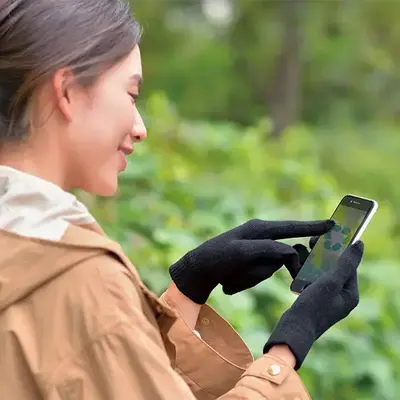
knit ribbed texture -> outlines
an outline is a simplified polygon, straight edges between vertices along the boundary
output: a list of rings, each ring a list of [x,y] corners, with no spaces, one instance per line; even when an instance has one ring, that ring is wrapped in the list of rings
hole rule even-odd
[[[172,279],[181,292],[198,304],[205,303],[211,292],[218,284],[222,285],[224,293],[231,295],[254,286],[270,277],[285,264],[294,279],[300,267],[299,255],[293,247],[275,240],[293,238],[317,236],[325,233],[333,227],[334,222],[330,220],[316,221],[274,221],[252,220],[240,226],[209,240],[187,254],[169,269]]]
[[[363,253],[363,242],[358,242],[346,249],[339,259],[337,266],[328,271],[304,290],[294,303],[291,308],[284,313],[264,348],[264,354],[274,345],[284,344],[289,346],[296,359],[296,369],[300,368],[314,342],[332,326],[347,316],[357,305],[359,301],[357,274],[357,268],[361,261]]]

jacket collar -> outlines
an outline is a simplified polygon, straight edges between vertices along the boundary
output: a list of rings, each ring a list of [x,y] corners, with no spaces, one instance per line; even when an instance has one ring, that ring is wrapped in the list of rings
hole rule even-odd
[[[95,221],[85,206],[72,194],[65,191],[56,185],[40,178],[7,166],[0,166],[0,229],[30,237],[54,240],[59,240],[67,229],[69,224],[80,225],[93,224]]]

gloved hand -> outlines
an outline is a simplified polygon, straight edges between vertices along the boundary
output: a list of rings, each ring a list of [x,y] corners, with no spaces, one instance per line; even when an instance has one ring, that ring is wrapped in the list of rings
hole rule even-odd
[[[297,361],[295,369],[300,368],[313,343],[332,326],[344,318],[357,306],[359,299],[357,272],[357,268],[361,261],[364,247],[360,240],[346,249],[339,258],[337,267],[331,269],[326,272],[302,292],[291,307],[284,313],[264,348],[264,354],[274,345],[285,344],[289,346]]]
[[[299,256],[299,261],[301,266],[303,266],[311,251],[308,250],[307,247],[302,244],[295,244],[293,247],[297,252]],[[309,243],[310,250],[312,250],[320,237],[321,236],[314,236],[310,238]]]
[[[180,291],[193,301],[199,304],[205,303],[213,289],[220,283],[223,287],[224,294],[233,294],[254,286],[272,276],[284,263],[294,279],[300,267],[298,253],[293,247],[275,240],[321,235],[329,231],[334,225],[334,221],[329,220],[304,222],[292,221],[266,221],[255,219],[209,240],[187,254],[169,269],[171,277]]]

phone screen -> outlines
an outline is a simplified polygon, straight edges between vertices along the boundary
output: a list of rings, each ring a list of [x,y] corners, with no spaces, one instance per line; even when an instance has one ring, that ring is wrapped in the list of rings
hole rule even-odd
[[[353,239],[359,230],[363,222],[367,217],[372,207],[371,202],[367,205],[363,202],[358,202],[358,205],[353,205],[351,200],[343,200],[339,205],[331,218],[337,222],[331,231],[319,238],[319,239],[297,276],[295,279],[307,282],[313,282],[321,276],[326,271],[335,266],[338,259],[345,249]]]

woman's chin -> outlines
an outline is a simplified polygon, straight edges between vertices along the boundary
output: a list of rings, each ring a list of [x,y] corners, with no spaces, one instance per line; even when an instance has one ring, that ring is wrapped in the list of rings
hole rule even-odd
[[[118,188],[118,176],[114,177],[116,178],[112,178],[105,180],[98,181],[96,182],[91,182],[93,183],[80,188],[90,194],[101,196],[104,197],[110,197],[114,196],[117,192]]]

